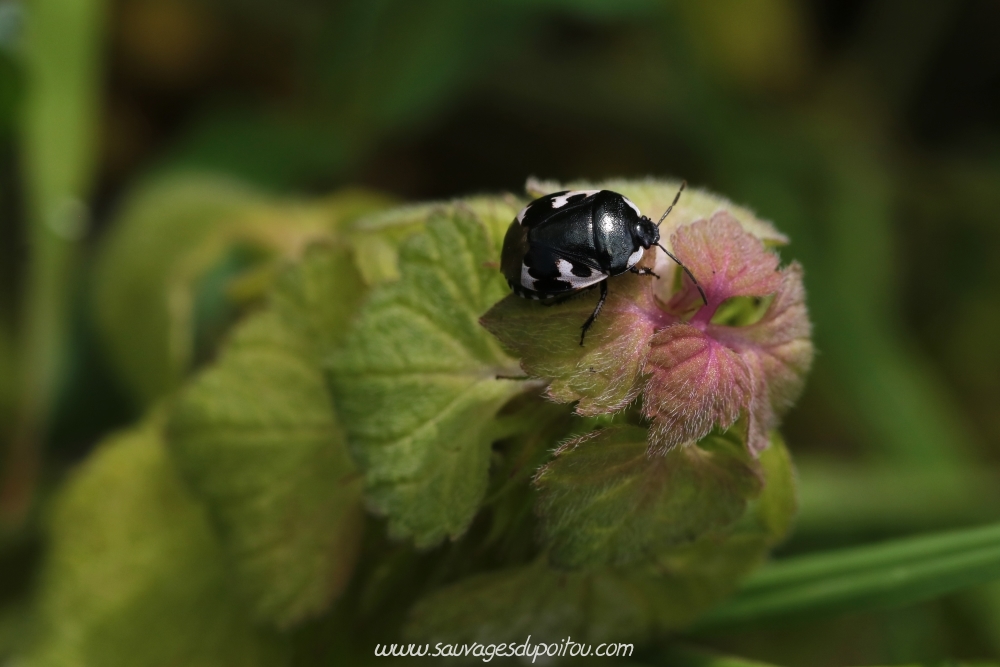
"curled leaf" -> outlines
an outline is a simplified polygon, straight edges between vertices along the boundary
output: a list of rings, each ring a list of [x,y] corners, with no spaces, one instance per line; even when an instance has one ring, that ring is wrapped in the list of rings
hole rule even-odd
[[[340,228],[361,214],[386,206],[385,198],[359,191],[344,191],[314,202],[273,198],[228,178],[205,174],[176,174],[152,180],[134,191],[123,204],[101,248],[95,268],[94,292],[97,323],[105,342],[109,358],[140,404],[148,404],[177,387],[191,368],[213,357],[226,331],[262,296],[283,263],[299,259],[312,243],[336,237]]]
[[[747,447],[756,455],[768,445],[768,433],[778,425],[778,418],[799,395],[812,358],[811,329],[805,305],[801,266],[794,264],[780,270],[778,257],[744,229],[732,215],[725,211],[677,230],[672,239],[679,258],[688,266],[704,290],[708,303],[704,305],[694,284],[685,275],[682,287],[665,307],[679,321],[654,334],[644,369],[648,375],[643,398],[643,414],[651,420],[651,448],[667,450],[689,440],[697,440],[716,428],[729,428],[742,414],[748,418]],[[744,326],[713,325],[712,318],[724,302],[735,297],[765,297],[774,296],[760,320]],[[680,321],[693,310],[687,322]]]

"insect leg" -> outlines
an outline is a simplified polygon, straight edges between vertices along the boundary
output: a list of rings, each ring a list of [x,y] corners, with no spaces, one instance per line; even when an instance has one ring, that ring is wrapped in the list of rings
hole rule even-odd
[[[599,283],[600,285],[600,297],[594,310],[582,327],[580,342],[580,346],[583,346],[584,342],[584,338],[587,331],[594,322],[599,314],[603,306],[607,296],[608,287],[607,286],[607,280],[605,279]]]
[[[630,267],[629,271],[638,275],[650,275],[658,279],[661,277],[650,269],[651,268],[643,267],[639,268],[635,267]]]

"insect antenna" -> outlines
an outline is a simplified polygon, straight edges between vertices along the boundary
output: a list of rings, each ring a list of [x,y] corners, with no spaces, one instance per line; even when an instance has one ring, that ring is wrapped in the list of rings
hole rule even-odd
[[[699,292],[705,305],[708,305],[706,294],[691,271],[675,256],[657,241],[656,245],[669,257],[681,267],[695,285]],[[680,187],[673,201],[663,214],[657,223],[657,228],[664,221],[678,202],[680,197],[686,186],[686,180],[682,180]]]
[[[705,305],[708,305],[706,294],[691,271],[681,261],[658,242],[655,244],[669,257],[675,262],[677,263],[693,282],[698,290]]]
[[[663,221],[670,213],[674,207],[678,202],[680,197],[686,186],[686,180],[682,180],[681,184],[677,193],[673,201],[663,214],[657,223],[658,228]]]

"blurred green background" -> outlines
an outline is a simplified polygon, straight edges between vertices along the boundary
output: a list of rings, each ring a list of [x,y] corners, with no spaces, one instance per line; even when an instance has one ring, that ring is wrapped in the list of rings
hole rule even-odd
[[[720,192],[775,222],[794,242],[781,253],[804,263],[819,355],[805,395],[786,423],[785,434],[800,468],[802,511],[795,536],[783,549],[788,554],[1000,519],[1000,39],[1000,4],[994,0],[722,0],[675,2],[644,0],[284,0],[1,0],[0,7],[0,441],[4,446],[0,511],[6,526],[0,552],[0,608],[12,610],[29,594],[43,543],[36,526],[48,493],[103,435],[136,419],[152,396],[134,389],[114,367],[96,321],[92,282],[103,239],[133,192],[182,172],[221,174],[272,196],[321,196],[348,185],[406,200],[442,198],[478,192],[521,192],[527,176],[561,179],[669,175]],[[959,658],[1000,658],[1000,586],[899,610],[759,629],[718,640],[721,646],[782,665],[837,665]],[[234,316],[208,297],[197,305],[202,321],[221,330]],[[212,356],[193,354],[194,367]]]

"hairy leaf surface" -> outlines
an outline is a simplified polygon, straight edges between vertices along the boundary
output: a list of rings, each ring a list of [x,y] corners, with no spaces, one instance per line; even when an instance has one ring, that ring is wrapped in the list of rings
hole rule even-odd
[[[657,323],[651,277],[628,274],[613,278],[609,284],[609,294],[600,316],[589,331],[584,346],[579,345],[580,328],[593,310],[598,297],[597,290],[586,291],[562,303],[550,306],[511,295],[494,306],[482,319],[483,325],[501,341],[511,354],[520,358],[522,369],[532,377],[553,378],[547,390],[549,396],[560,403],[577,401],[576,412],[581,415],[593,415],[621,410],[637,397],[641,385],[639,378],[650,341]],[[645,260],[641,266],[652,265]]]
[[[406,630],[414,640],[490,643],[527,635],[557,641],[569,635],[579,641],[641,641],[664,631],[681,630],[735,591],[741,580],[760,566],[770,548],[784,538],[795,510],[794,475],[783,444],[777,437],[759,458],[766,480],[764,490],[738,522],[724,529],[704,533],[696,540],[660,550],[651,566],[635,563],[621,568],[601,567],[568,571],[551,567],[543,557],[533,563],[474,575],[439,589],[422,598],[413,608]]]
[[[338,412],[347,430],[351,448],[364,473],[368,501],[373,509],[388,516],[391,534],[411,538],[422,547],[462,533],[471,520],[486,490],[494,414],[520,387],[520,382],[497,379],[497,375],[517,375],[517,368],[478,321],[480,316],[507,292],[496,265],[496,247],[488,229],[469,208],[443,207],[431,216],[424,231],[408,238],[399,248],[399,280],[379,286],[363,308],[342,349],[331,358],[331,382]]]
[[[700,535],[721,529],[743,516],[748,501],[760,492],[762,480],[739,437],[710,436],[698,444],[691,443],[662,454],[649,455],[646,429],[633,426],[612,426],[573,440],[560,448],[555,459],[540,470],[535,481],[540,490],[539,510],[552,562],[569,567],[601,565],[623,566],[636,561],[652,561],[671,547],[696,540]]]

